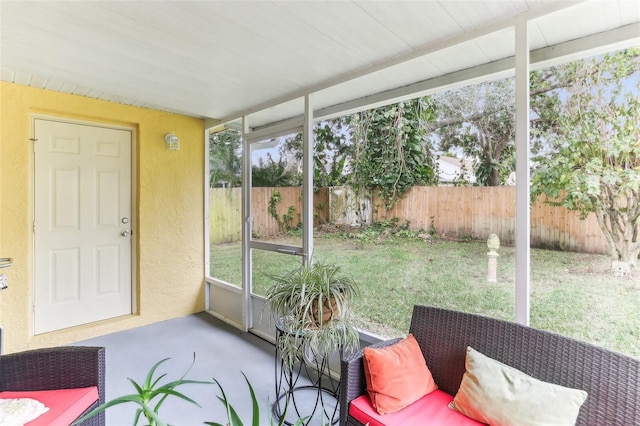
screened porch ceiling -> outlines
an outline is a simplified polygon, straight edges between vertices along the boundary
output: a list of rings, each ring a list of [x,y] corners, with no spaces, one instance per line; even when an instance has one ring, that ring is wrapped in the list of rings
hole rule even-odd
[[[636,0],[594,0],[566,2],[535,0],[486,1],[214,1],[0,1],[0,78],[6,81],[122,103],[206,118],[208,127],[249,115],[250,126],[257,127],[303,114],[303,96],[312,93],[315,118],[396,100],[489,75],[499,75],[513,68],[515,23],[527,21],[532,68],[564,58],[595,54],[608,49],[640,44],[640,2]]]

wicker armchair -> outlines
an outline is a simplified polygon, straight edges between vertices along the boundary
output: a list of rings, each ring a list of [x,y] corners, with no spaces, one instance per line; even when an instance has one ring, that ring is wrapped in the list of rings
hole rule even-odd
[[[105,349],[101,347],[81,347],[68,346],[33,350],[4,355],[0,356],[0,391],[32,391],[75,388],[96,386],[98,388],[99,398],[83,415],[99,406],[105,402]],[[85,426],[105,426],[105,413],[103,412],[81,423]]]
[[[509,322],[477,315],[418,305],[414,307],[409,331],[416,337],[431,372],[440,389],[452,395],[457,392],[465,370],[466,347],[470,345],[484,354],[522,371],[541,380],[588,391],[589,396],[581,408],[576,425],[581,426],[640,426],[640,360],[556,334]],[[361,351],[343,359],[341,365],[340,414],[340,426],[363,426],[348,414],[350,401],[366,393],[366,388]],[[378,347],[386,346],[398,340],[379,342]]]

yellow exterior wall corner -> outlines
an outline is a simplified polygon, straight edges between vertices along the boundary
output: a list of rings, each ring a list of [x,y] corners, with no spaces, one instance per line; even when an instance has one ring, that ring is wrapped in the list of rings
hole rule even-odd
[[[13,257],[15,266],[1,270],[9,277],[9,288],[0,292],[0,324],[4,329],[4,353],[34,348],[66,344],[117,331],[190,314],[204,310],[204,151],[203,146],[204,120],[196,118],[4,82],[0,82],[0,257]],[[38,115],[68,120],[128,127],[135,130],[133,175],[135,255],[133,283],[138,310],[132,315],[33,336],[33,235],[32,230],[33,208],[33,153],[31,141],[33,117]],[[180,151],[168,151],[163,136],[173,131],[180,139]]]

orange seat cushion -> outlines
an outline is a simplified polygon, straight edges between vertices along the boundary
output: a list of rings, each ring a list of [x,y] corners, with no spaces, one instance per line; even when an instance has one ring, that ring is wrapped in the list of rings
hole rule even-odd
[[[383,415],[379,414],[374,408],[368,395],[363,395],[350,402],[349,409],[349,414],[361,423],[370,426],[403,426],[418,425],[441,426],[475,426],[484,424],[465,416],[455,410],[448,408],[448,404],[453,400],[452,396],[440,390],[436,390],[397,412]]]
[[[427,365],[418,343],[413,335],[409,334],[406,338],[390,346],[375,349],[368,347],[364,348],[364,370],[368,394],[375,410],[380,414],[392,413],[400,410],[438,388]]]
[[[30,398],[39,401],[50,409],[46,412],[24,426],[68,426],[74,421],[95,402],[98,400],[99,396],[97,387],[88,387],[86,388],[63,389],[57,390],[31,391],[10,391],[0,392],[0,398]]]

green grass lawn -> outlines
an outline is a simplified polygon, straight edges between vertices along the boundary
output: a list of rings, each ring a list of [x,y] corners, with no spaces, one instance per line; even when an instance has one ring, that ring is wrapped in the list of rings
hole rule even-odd
[[[355,312],[362,328],[386,337],[401,336],[407,333],[413,304],[424,304],[482,314],[508,320],[515,319],[515,248],[502,246],[499,251],[497,284],[487,282],[487,248],[485,242],[425,241],[414,238],[395,238],[376,240],[321,235],[314,238],[315,258],[336,263],[359,283],[361,294],[356,303]],[[616,350],[640,358],[640,283],[638,279],[616,278],[609,275],[610,262],[608,256],[531,249],[531,325]],[[213,275],[235,283],[240,282],[240,245],[235,243],[211,246],[211,258]],[[269,283],[268,274],[277,274],[292,264],[294,257],[256,251],[254,255],[254,292],[262,295]]]

